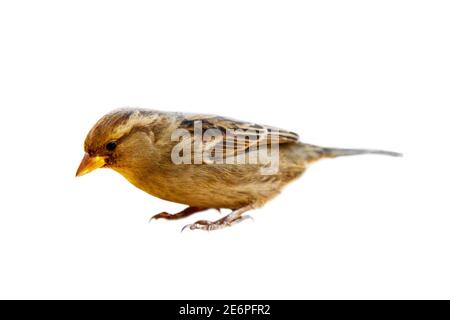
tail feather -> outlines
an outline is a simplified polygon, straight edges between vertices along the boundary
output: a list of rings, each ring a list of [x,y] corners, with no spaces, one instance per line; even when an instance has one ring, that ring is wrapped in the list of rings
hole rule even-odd
[[[370,149],[354,149],[336,148],[332,148],[322,147],[314,145],[309,144],[299,143],[299,151],[298,158],[305,160],[308,162],[313,162],[318,160],[322,158],[332,158],[344,156],[348,156],[368,154],[386,155],[387,156],[401,157],[403,155],[400,153],[390,151]]]
[[[400,153],[389,151],[380,150],[366,149],[350,149],[330,148],[322,148],[324,157],[332,157],[349,156],[367,154],[371,154],[384,155],[396,157],[402,157],[402,154]]]

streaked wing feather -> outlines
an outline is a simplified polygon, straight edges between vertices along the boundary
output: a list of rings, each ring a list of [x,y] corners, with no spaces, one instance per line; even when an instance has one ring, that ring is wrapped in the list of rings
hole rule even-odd
[[[220,139],[215,139],[212,141],[203,141],[203,150],[210,151],[217,148],[219,144],[222,144],[223,154],[227,151],[226,156],[236,156],[248,151],[252,147],[256,147],[262,144],[270,144],[277,141],[279,144],[292,143],[298,141],[298,136],[296,133],[274,127],[235,120],[218,116],[202,115],[186,115],[178,127],[189,130],[193,136],[196,123],[200,123],[202,128],[202,135],[209,129],[214,129],[218,130],[222,133]],[[232,154],[229,154],[229,150],[232,150]]]

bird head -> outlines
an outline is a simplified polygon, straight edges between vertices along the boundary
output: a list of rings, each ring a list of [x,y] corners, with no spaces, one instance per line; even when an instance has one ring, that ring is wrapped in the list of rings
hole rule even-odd
[[[126,108],[112,111],[101,118],[93,127],[89,132],[85,140],[84,145],[85,154],[76,173],[76,177],[84,175],[98,168],[106,167],[114,169],[127,168],[135,166],[143,161],[148,160],[152,158],[153,126],[158,120],[158,115],[154,112],[147,110]]]

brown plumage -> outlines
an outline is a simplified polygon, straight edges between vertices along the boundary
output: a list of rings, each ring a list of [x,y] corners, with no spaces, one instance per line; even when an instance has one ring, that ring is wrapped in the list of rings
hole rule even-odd
[[[232,213],[217,221],[199,221],[187,227],[191,229],[213,230],[232,225],[249,217],[242,214],[251,209],[260,207],[279,193],[285,185],[301,175],[310,163],[322,158],[371,153],[400,156],[396,153],[376,150],[344,149],[324,148],[299,142],[297,134],[272,127],[243,122],[216,116],[162,112],[143,109],[128,108],[113,111],[100,119],[89,132],[86,138],[84,147],[86,153],[77,172],[77,177],[100,167],[111,168],[124,176],[129,182],[146,192],[162,199],[188,205],[188,208],[177,214],[160,213],[153,218],[177,219],[211,208],[224,208],[233,209]],[[278,170],[271,174],[262,174],[261,168],[268,167],[268,163],[254,163],[236,164],[227,161],[254,154],[259,147],[266,145],[269,151],[276,143],[279,156],[277,166]],[[175,146],[194,146],[191,150],[195,150],[195,141],[199,141],[204,153],[208,155],[195,164],[175,164],[171,157]],[[217,134],[213,139],[172,141],[172,133],[178,129],[183,129],[190,134],[194,134],[198,123],[202,125],[200,135],[209,131]],[[220,159],[225,159],[223,164]]]

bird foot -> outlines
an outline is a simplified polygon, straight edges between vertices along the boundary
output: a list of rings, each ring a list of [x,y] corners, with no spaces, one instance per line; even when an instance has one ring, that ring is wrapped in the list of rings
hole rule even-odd
[[[162,212],[160,213],[155,215],[150,218],[149,222],[151,222],[153,220],[164,219],[173,220],[176,214],[170,214],[166,212]]]
[[[189,207],[187,207],[187,208],[178,213],[172,214],[166,212],[162,212],[151,217],[149,221],[150,222],[153,220],[163,219],[170,220],[175,220],[184,218],[196,213],[204,211],[209,209],[209,208]],[[218,210],[220,213],[220,209],[215,209]]]
[[[181,231],[182,233],[186,229],[195,230],[197,229],[207,231],[211,231],[220,229],[232,226],[241,222],[245,220],[249,219],[253,220],[253,218],[247,215],[243,216],[238,216],[236,217],[231,214],[225,217],[215,221],[200,220],[192,224],[189,224],[183,227]]]

